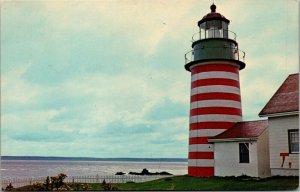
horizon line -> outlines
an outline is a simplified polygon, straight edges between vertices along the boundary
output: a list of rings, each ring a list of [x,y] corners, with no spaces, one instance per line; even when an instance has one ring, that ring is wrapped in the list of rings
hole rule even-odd
[[[1,155],[1,160],[3,160],[13,158],[20,159],[20,160],[28,158],[30,159],[30,158],[34,159],[35,158],[43,159],[47,158],[60,159],[82,159],[107,160],[121,160],[119,159],[126,160],[165,160],[187,160],[187,158],[171,157],[75,157],[57,156],[39,156],[25,155],[27,156],[19,155]]]

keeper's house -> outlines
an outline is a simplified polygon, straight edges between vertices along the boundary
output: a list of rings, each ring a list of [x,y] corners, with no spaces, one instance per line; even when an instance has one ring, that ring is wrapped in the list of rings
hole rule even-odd
[[[209,142],[214,144],[214,176],[235,176],[246,175],[254,177],[261,177],[261,178],[278,175],[285,176],[299,175],[299,89],[298,85],[299,79],[299,74],[292,74],[286,79],[259,114],[260,117],[267,117],[267,120],[247,121],[238,122],[230,128],[222,133],[208,139]]]
[[[269,133],[269,141],[270,161],[271,175],[281,175],[286,176],[295,175],[299,175],[299,83],[299,74],[293,74],[288,76],[288,77],[272,97],[259,114],[260,117],[268,117]]]

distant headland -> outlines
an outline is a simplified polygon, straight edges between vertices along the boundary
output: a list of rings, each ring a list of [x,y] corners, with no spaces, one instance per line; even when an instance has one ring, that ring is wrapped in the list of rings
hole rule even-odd
[[[85,157],[55,157],[49,156],[51,157],[43,156],[1,156],[1,160],[44,160],[63,161],[127,161],[146,162],[187,162],[187,159],[185,158],[105,158]]]

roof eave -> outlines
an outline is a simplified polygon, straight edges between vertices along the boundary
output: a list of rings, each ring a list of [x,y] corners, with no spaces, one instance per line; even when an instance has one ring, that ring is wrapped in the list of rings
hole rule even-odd
[[[274,113],[259,114],[259,117],[271,117],[286,116],[299,114],[299,111],[290,111],[288,112]]]
[[[208,139],[208,142],[214,142],[212,143],[223,142],[228,142],[243,141],[255,141],[259,138],[257,137],[252,137],[250,138],[234,138],[218,139]]]
[[[198,23],[199,28],[201,24],[208,21],[215,20],[220,20],[226,22],[229,26],[230,21],[231,20],[229,20],[223,16],[224,17],[208,17],[210,18],[205,17],[203,18],[199,21],[198,22]]]

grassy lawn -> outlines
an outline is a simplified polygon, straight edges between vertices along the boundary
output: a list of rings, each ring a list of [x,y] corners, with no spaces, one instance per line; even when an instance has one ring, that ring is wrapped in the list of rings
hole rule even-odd
[[[186,176],[177,176],[175,177],[162,179],[141,183],[130,183],[118,184],[112,185],[117,187],[121,190],[232,190],[239,190],[237,191],[245,190],[249,191],[256,190],[294,190],[298,188],[299,182],[298,177],[273,177],[268,179],[260,180],[242,180],[241,178],[229,177],[221,178],[223,177],[199,178],[192,177]]]
[[[220,177],[200,178],[185,176],[174,176],[176,177],[165,178],[147,182],[141,183],[130,183],[114,184],[110,184],[111,187],[115,187],[119,190],[155,190],[159,191],[164,190],[193,190],[218,191],[222,190],[237,191],[244,191],[267,190],[294,190],[298,188],[299,184],[299,177],[274,177],[266,179],[256,180],[252,178],[234,177]],[[103,187],[101,183],[85,184],[76,183],[74,184],[67,184],[72,188],[78,191],[84,190],[81,186],[88,186],[88,190],[96,191],[99,190],[103,190]],[[31,186],[27,186],[16,189],[23,191],[28,191]]]

